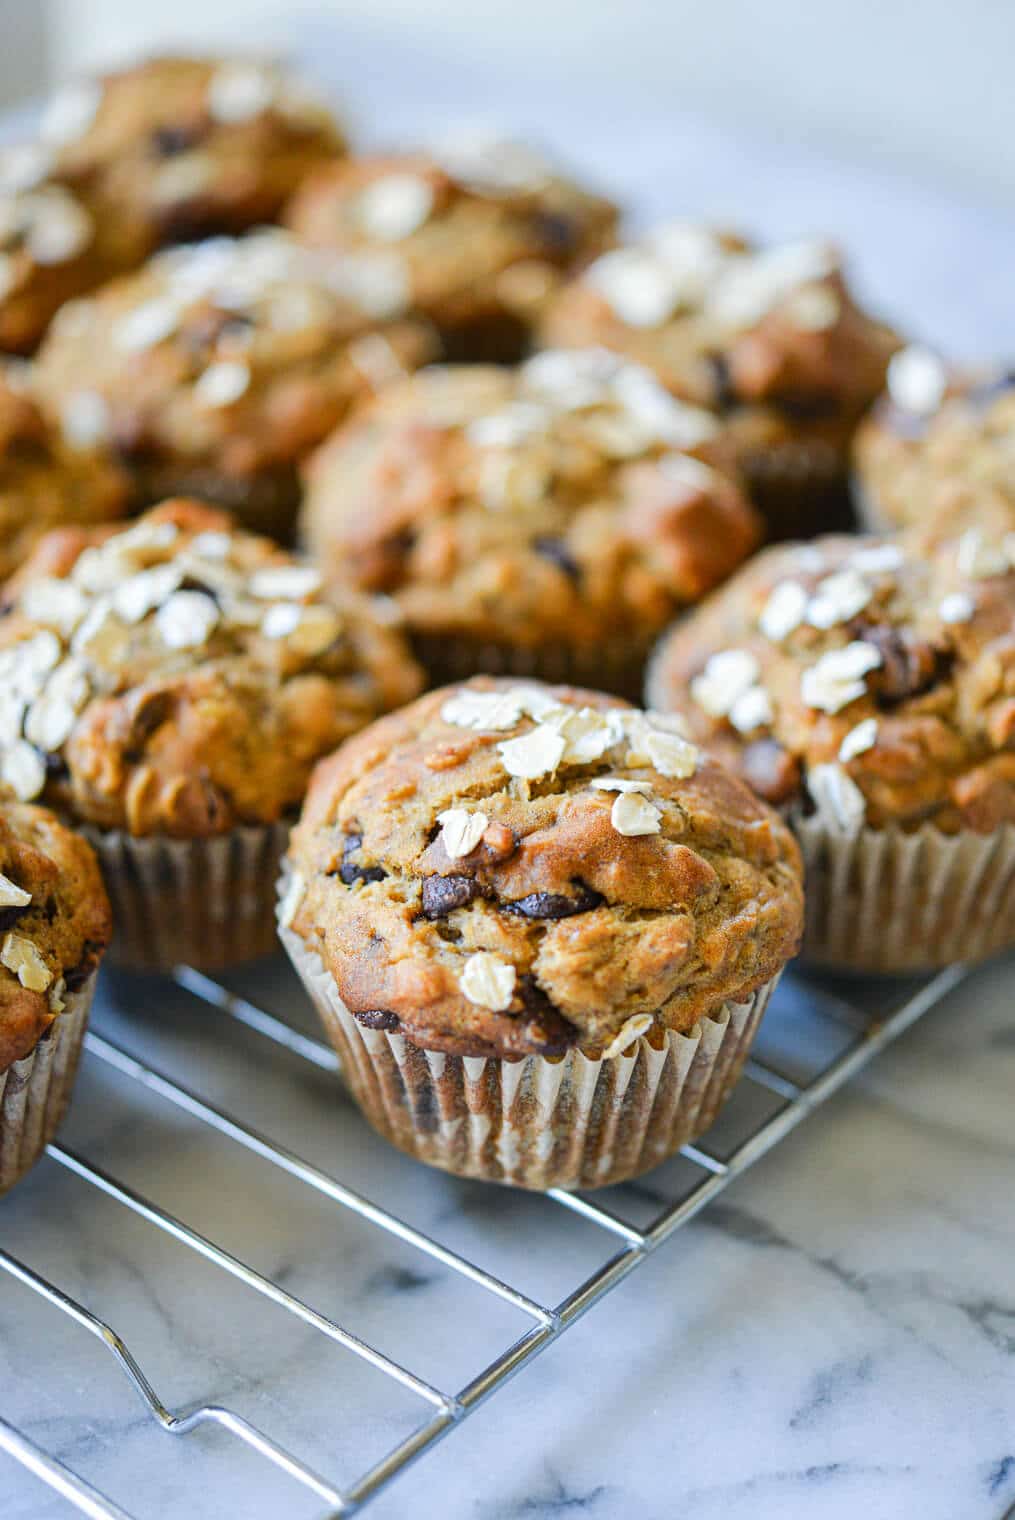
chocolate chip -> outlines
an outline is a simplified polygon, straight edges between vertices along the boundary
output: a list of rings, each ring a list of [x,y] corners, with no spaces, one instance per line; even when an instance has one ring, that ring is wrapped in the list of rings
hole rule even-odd
[[[951,656],[939,650],[907,629],[886,625],[869,625],[859,621],[854,625],[857,637],[877,649],[882,657],[882,665],[867,676],[867,683],[881,708],[891,707],[928,690],[946,676]]]
[[[385,1010],[352,1010],[355,1020],[366,1028],[391,1032],[397,1029],[400,1023],[399,1017],[391,1011]]]
[[[527,1031],[534,1047],[543,1055],[561,1054],[577,1042],[577,1030],[555,1007],[532,974],[526,973],[518,978],[515,991],[526,1016]]]
[[[422,903],[424,916],[431,920],[442,918],[456,909],[466,906],[481,894],[481,888],[473,878],[466,876],[447,876],[431,875],[422,882]]]
[[[712,373],[713,387],[712,406],[721,412],[730,410],[737,402],[737,396],[733,386],[729,362],[725,355],[718,353],[713,353],[706,356],[709,367]]]
[[[0,910],[0,932],[4,932],[12,928],[28,909],[30,905],[20,906],[10,906]]]
[[[801,769],[798,760],[774,739],[760,739],[746,746],[742,756],[741,765],[744,778],[754,791],[770,804],[780,805],[796,798],[801,786]]]
[[[44,752],[43,757],[47,780],[56,782],[66,780],[69,776],[69,768],[62,754],[58,752]]]
[[[205,136],[205,129],[201,124],[192,122],[172,125],[161,125],[151,133],[152,146],[159,157],[171,157],[188,150],[196,145]]]
[[[358,881],[375,882],[386,878],[387,872],[379,867],[362,866],[352,861],[350,857],[360,850],[362,843],[362,834],[350,833],[344,837],[342,862],[338,874],[344,885],[351,885]]]
[[[581,568],[561,538],[549,536],[543,536],[533,539],[533,547],[537,554],[555,564],[574,582],[581,579]]]
[[[578,883],[577,890],[574,896],[547,892],[537,892],[520,899],[502,904],[505,911],[538,920],[558,920],[589,911],[600,905],[604,900],[600,894]]]
[[[540,212],[535,215],[534,219],[537,235],[545,250],[552,255],[567,255],[574,251],[577,245],[579,232],[575,219],[559,213]]]

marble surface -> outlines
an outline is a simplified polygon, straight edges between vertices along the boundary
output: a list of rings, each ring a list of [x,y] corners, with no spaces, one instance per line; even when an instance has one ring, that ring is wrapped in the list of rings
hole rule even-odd
[[[1015,1002],[1015,965],[1001,962],[974,973],[859,1079],[717,1201],[367,1511],[379,1520],[439,1516],[444,1520],[856,1520],[999,1520],[1015,1506]],[[422,1405],[373,1369],[233,1281],[50,1158],[0,1206],[0,1244],[117,1326],[169,1407],[226,1403],[337,1481],[350,1481],[420,1420]],[[89,1055],[63,1142],[442,1388],[457,1389],[528,1326],[522,1315],[446,1269],[303,1189]],[[735,141],[715,125],[680,118],[592,120],[578,105],[527,99],[521,85],[510,109],[523,126],[572,144],[606,184],[627,182],[641,211],[709,210],[773,233],[838,227],[871,295],[914,329],[963,353],[1015,351],[1010,265],[1015,221],[866,167],[817,160],[800,144]],[[96,1026],[204,1095],[547,1304],[556,1303],[614,1251],[609,1239],[551,1202],[434,1176],[387,1150],[367,1129],[330,1074],[298,1061],[181,990],[108,978]],[[312,1520],[321,1504],[219,1430],[172,1438],[152,1421],[101,1343],[0,1273],[0,1413],[142,1520]],[[392,139],[411,123],[504,101],[483,79],[425,93],[428,65],[368,69],[304,37],[317,63],[349,77]],[[820,989],[789,984],[762,1036],[773,1058],[803,1072],[845,1036],[832,1023],[804,1019],[802,997],[823,1005]],[[0,1453],[3,1520],[64,1520],[71,1507]],[[674,1164],[610,1200],[640,1225],[688,1182]],[[308,1015],[280,967],[265,965],[241,984],[298,1023]],[[728,1145],[757,1116],[744,1087],[715,1142]]]

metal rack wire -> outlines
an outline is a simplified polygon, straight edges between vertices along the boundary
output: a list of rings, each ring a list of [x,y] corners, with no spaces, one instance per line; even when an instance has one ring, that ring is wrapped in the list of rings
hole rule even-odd
[[[224,1405],[200,1402],[176,1411],[166,1406],[144,1369],[145,1351],[136,1354],[106,1320],[7,1250],[0,1248],[0,1269],[104,1344],[158,1426],[182,1439],[201,1426],[218,1426],[318,1498],[320,1519],[354,1514],[476,1410],[679,1230],[942,998],[965,974],[960,966],[914,986],[835,989],[791,978],[796,1010],[804,1002],[808,1018],[836,1025],[842,1037],[835,1052],[818,1060],[805,1074],[768,1055],[765,1031],[779,1023],[780,992],[773,1001],[755,1057],[749,1061],[738,1093],[752,1088],[765,1095],[769,1111],[723,1155],[708,1136],[680,1153],[691,1170],[691,1183],[641,1227],[629,1221],[609,1197],[553,1192],[552,1203],[603,1232],[611,1250],[602,1264],[554,1305],[541,1303],[520,1290],[151,1065],[99,1031],[87,1035],[87,1058],[242,1150],[289,1181],[430,1258],[524,1316],[529,1327],[454,1393],[438,1387],[149,1199],[89,1157],[61,1143],[49,1147],[50,1160],[136,1217],[400,1385],[424,1410],[414,1429],[353,1480],[340,1482],[317,1471],[252,1422]],[[336,1073],[338,1063],[329,1048],[221,983],[183,966],[175,974],[176,987],[219,1011],[223,1033],[240,1025],[325,1073]],[[0,1448],[85,1515],[101,1520],[136,1520],[5,1418],[0,1407]]]

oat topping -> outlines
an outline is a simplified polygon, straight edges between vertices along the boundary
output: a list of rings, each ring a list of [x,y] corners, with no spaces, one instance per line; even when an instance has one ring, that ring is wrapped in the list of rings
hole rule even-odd
[[[877,719],[867,718],[856,724],[844,737],[839,747],[838,758],[843,764],[874,747],[877,741],[878,728]]]
[[[208,88],[208,105],[213,119],[222,124],[233,124],[250,120],[261,114],[274,103],[281,79],[274,68],[252,61],[234,60],[221,65],[212,76]]]
[[[96,117],[103,98],[103,88],[99,82],[88,80],[80,80],[65,86],[52,96],[43,111],[39,127],[40,135],[45,143],[60,146],[77,140],[90,128]]]
[[[38,630],[0,650],[0,774],[23,801],[39,796],[46,782],[45,756],[59,754],[91,698],[115,691],[124,659],[139,660],[153,669],[173,668],[174,656],[201,650],[219,635],[228,640],[250,631],[273,641],[286,640],[286,651],[310,659],[326,650],[342,632],[341,616],[328,604],[313,600],[320,590],[320,575],[311,567],[285,564],[244,572],[232,553],[237,540],[222,531],[182,536],[174,523],[141,521],[81,553],[66,577],[29,578],[15,607]]]
[[[0,963],[17,976],[22,986],[32,991],[45,992],[53,980],[53,974],[37,947],[27,938],[12,931],[6,934],[0,952]]]
[[[611,825],[618,833],[626,837],[635,837],[661,832],[661,814],[659,808],[648,798],[637,793],[623,792],[614,801],[611,812]]]
[[[873,588],[856,570],[848,568],[820,581],[807,606],[806,619],[814,627],[825,630],[849,621],[867,606],[873,595]]]
[[[651,1014],[638,1014],[627,1020],[614,1038],[602,1051],[602,1059],[606,1061],[611,1060],[625,1051],[652,1028],[654,1020]]]
[[[809,598],[806,589],[797,581],[783,581],[776,585],[770,594],[759,619],[759,626],[764,636],[773,642],[780,642],[801,625],[806,616]]]
[[[820,816],[832,827],[843,832],[853,832],[863,824],[866,812],[866,805],[863,793],[853,780],[837,763],[812,765],[806,775],[807,788]]]
[[[508,774],[523,779],[537,779],[555,772],[564,755],[566,740],[555,728],[547,724],[539,724],[535,729],[517,738],[499,743],[497,747]]]
[[[433,156],[449,176],[479,194],[500,195],[513,192],[522,193],[538,191],[552,176],[551,167],[543,155],[529,145],[509,139],[487,129],[460,128],[433,146]]]
[[[477,952],[469,957],[462,971],[460,979],[461,990],[470,1002],[494,1011],[504,1011],[510,1006],[514,993],[516,977],[515,968],[489,952]]]
[[[943,622],[950,625],[956,625],[968,622],[973,616],[975,612],[975,604],[973,600],[968,594],[960,592],[947,594],[939,603],[938,614]]]
[[[705,711],[716,717],[727,716],[739,698],[746,694],[760,679],[760,667],[756,658],[747,651],[733,649],[718,652],[710,657],[703,672],[691,682],[691,696]]]
[[[468,856],[479,843],[489,823],[487,815],[480,811],[469,813],[465,808],[450,808],[438,814],[438,821],[442,826],[441,838],[448,858],[459,859]]]
[[[892,402],[904,411],[918,415],[928,415],[936,410],[944,398],[948,383],[947,372],[939,357],[931,350],[919,345],[910,345],[892,357],[887,372],[887,389]]]
[[[20,887],[0,872],[0,907],[4,908],[13,907],[23,907],[31,902],[32,894]]]
[[[994,542],[979,528],[971,528],[964,533],[959,541],[957,551],[957,564],[961,573],[975,579],[984,579],[1006,574],[1010,567],[1008,555],[1003,547]]]
[[[358,217],[366,233],[370,236],[386,242],[397,242],[409,236],[426,222],[433,208],[433,192],[426,180],[417,175],[399,173],[389,175],[374,181],[361,193],[357,208]]]
[[[791,321],[804,330],[819,330],[838,321],[839,304],[834,292],[819,284],[837,271],[839,265],[832,251],[823,244],[800,242],[750,253],[701,228],[681,223],[659,229],[644,242],[607,252],[591,265],[584,277],[624,323],[637,328],[657,328],[681,311],[704,311],[725,327],[738,331],[755,325],[776,307],[784,306]]]
[[[800,688],[802,700],[808,706],[833,715],[866,693],[865,676],[882,664],[882,655],[872,644],[861,641],[852,641],[844,647],[826,652],[815,663],[801,673]]]
[[[861,547],[850,555],[850,565],[854,570],[869,574],[889,574],[902,568],[905,563],[905,554],[899,546],[889,543]]]

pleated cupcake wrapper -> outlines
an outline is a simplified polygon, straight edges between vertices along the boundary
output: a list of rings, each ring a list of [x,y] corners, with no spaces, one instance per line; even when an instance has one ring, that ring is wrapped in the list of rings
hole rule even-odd
[[[574,1049],[558,1060],[533,1055],[519,1060],[456,1056],[420,1049],[399,1033],[364,1028],[344,1005],[332,976],[293,930],[280,928],[281,939],[323,1021],[352,1094],[375,1129],[398,1148],[421,1161],[457,1175],[538,1190],[560,1187],[590,1189],[622,1181],[649,1170],[702,1133],[715,1119],[739,1075],[777,978],[766,984],[746,1003],[725,1003],[687,1034],[667,1032],[659,1048],[643,1037],[612,1058],[591,1058]]]
[[[909,834],[897,828],[862,828],[853,834],[834,830],[817,818],[802,818],[792,823],[805,859],[807,918],[803,958],[832,967],[874,973],[918,973],[962,961],[977,961],[1015,944],[1015,826],[1009,824],[987,836],[967,831],[949,836],[928,824]]]
[[[585,651],[555,644],[536,649],[509,645],[489,640],[471,640],[461,634],[413,634],[414,653],[426,670],[432,687],[457,682],[478,674],[500,675],[587,687],[639,700],[645,662],[650,646],[645,640],[627,640],[611,635]]]
[[[0,1195],[13,1186],[34,1165],[56,1133],[67,1108],[76,1075],[97,977],[95,972],[78,992],[65,994],[65,1006],[48,1031],[29,1054],[0,1072]]]
[[[96,849],[112,905],[115,933],[109,956],[110,962],[136,970],[163,971],[183,962],[208,970],[252,959],[276,949],[275,884],[290,830],[286,823],[236,828],[226,835],[208,839],[180,840],[158,836],[142,837],[85,826],[82,831]]]

